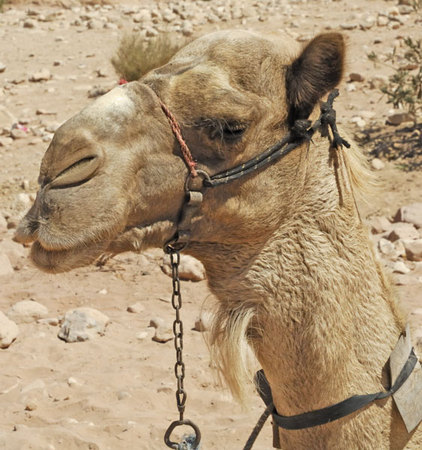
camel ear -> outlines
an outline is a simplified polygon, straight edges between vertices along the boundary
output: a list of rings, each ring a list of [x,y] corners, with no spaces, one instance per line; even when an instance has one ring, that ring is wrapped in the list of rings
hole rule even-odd
[[[325,33],[317,36],[311,41],[306,46],[299,57],[288,67],[286,75],[286,82],[287,98],[290,110],[289,113],[289,118],[291,122],[297,119],[306,119],[309,115],[321,97],[334,88],[342,78],[343,72],[345,48],[344,40],[342,35],[338,33]]]

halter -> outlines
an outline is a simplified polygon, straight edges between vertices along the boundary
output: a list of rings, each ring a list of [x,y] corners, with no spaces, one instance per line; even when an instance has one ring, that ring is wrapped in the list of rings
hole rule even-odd
[[[274,164],[295,149],[305,143],[309,143],[316,132],[320,131],[322,137],[329,137],[329,129],[332,133],[331,144],[337,150],[344,146],[350,149],[350,144],[339,135],[336,123],[336,112],[333,107],[334,99],[340,94],[335,88],[329,95],[327,101],[322,103],[320,107],[320,117],[313,123],[309,120],[296,120],[285,136],[279,141],[254,158],[225,171],[212,175],[203,170],[199,170],[190,150],[182,136],[181,129],[175,117],[160,99],[160,105],[170,124],[174,135],[180,146],[183,158],[188,168],[189,172],[185,185],[186,197],[180,215],[176,234],[164,246],[167,253],[170,249],[181,251],[188,245],[191,235],[191,222],[202,202],[203,196],[203,188],[213,188],[239,179]],[[199,175],[202,180],[202,184],[194,181]]]

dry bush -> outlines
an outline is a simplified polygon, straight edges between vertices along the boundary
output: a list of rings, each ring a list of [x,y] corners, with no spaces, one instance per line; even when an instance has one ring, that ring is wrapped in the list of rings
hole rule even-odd
[[[154,38],[147,40],[138,34],[132,33],[127,33],[121,39],[116,54],[112,57],[111,62],[118,76],[128,81],[133,81],[138,79],[151,70],[166,64],[177,51],[186,44],[186,40],[178,41],[169,34],[161,34]]]

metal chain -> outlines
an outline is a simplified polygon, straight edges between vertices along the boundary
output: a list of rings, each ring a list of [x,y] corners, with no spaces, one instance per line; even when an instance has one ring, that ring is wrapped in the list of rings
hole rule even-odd
[[[165,252],[170,254],[170,258],[172,273],[172,284],[173,288],[171,302],[176,314],[176,317],[173,323],[174,343],[176,354],[176,362],[174,367],[174,371],[177,381],[176,398],[177,406],[179,413],[179,419],[171,423],[165,434],[164,439],[167,446],[176,450],[183,450],[187,449],[198,450],[201,438],[201,434],[199,429],[196,424],[191,421],[184,418],[185,405],[187,397],[187,394],[184,388],[185,369],[185,365],[183,361],[183,325],[180,314],[180,310],[182,307],[182,298],[181,294],[179,273],[180,255],[180,251],[175,249],[172,245],[165,245]],[[171,440],[171,435],[174,429],[180,426],[190,426],[195,433],[185,437],[182,442],[178,443]]]
[[[185,365],[183,361],[183,323],[180,317],[180,310],[182,307],[182,299],[180,287],[179,271],[178,270],[180,262],[180,252],[174,250],[170,252],[170,258],[172,273],[172,283],[173,289],[171,302],[176,314],[176,317],[173,323],[174,343],[176,354],[176,362],[174,368],[175,376],[177,380],[176,400],[180,418],[179,420],[183,421],[183,418],[187,396],[186,392],[184,389]]]

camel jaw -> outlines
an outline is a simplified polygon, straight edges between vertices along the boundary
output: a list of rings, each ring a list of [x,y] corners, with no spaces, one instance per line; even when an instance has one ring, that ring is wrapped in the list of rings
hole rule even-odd
[[[38,269],[48,273],[57,273],[66,272],[76,268],[88,265],[94,262],[104,251],[107,246],[107,243],[95,243],[90,245],[78,246],[65,250],[46,250],[37,240],[32,244],[30,256],[32,261]]]

